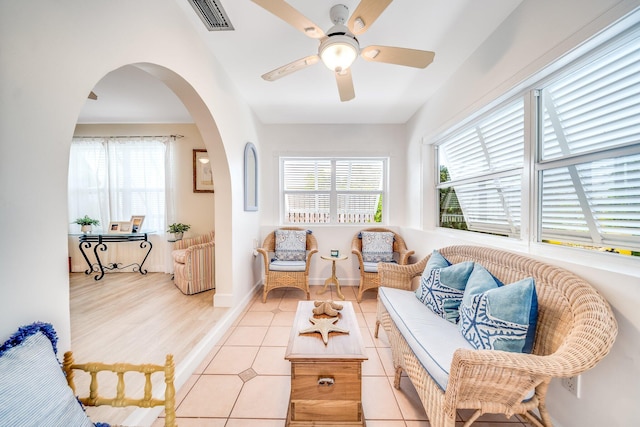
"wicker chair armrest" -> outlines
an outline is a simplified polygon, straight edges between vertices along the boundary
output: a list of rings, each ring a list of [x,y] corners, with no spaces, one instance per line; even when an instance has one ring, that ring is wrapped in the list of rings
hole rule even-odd
[[[308,266],[311,261],[311,259],[314,254],[318,252],[318,249],[310,249],[312,250],[308,250],[306,256],[306,262]]]
[[[407,248],[402,248],[397,252],[398,254],[398,264],[402,265],[406,265],[409,264],[409,258],[416,252],[412,250],[408,250]]]
[[[445,395],[445,405],[449,408],[456,408],[456,402],[465,401],[481,401],[486,400],[486,396],[491,395],[493,401],[501,401],[508,405],[519,403],[524,400],[531,390],[543,383],[547,385],[552,377],[567,376],[566,364],[554,355],[545,356],[493,350],[481,350],[459,349],[454,352],[449,379]]]
[[[355,239],[353,240],[351,250],[352,254],[356,255],[356,257],[359,263],[361,269],[363,269],[363,258],[362,253],[360,247],[356,244]]]
[[[412,290],[412,279],[421,275],[428,259],[426,258],[415,264],[405,265],[400,265],[392,263],[378,263],[378,274],[380,278],[380,286],[390,287],[407,290]]]
[[[265,272],[268,272],[270,258],[268,249],[264,248],[265,247],[261,247],[256,249],[257,252],[262,255]]]

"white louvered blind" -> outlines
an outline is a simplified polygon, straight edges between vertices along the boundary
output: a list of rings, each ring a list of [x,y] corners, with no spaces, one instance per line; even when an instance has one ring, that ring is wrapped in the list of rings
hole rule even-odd
[[[437,185],[440,190],[453,187],[468,229],[478,231],[519,236],[521,221],[521,179],[524,155],[524,101],[520,99],[488,114],[446,139],[438,145],[439,170],[448,170],[448,180]],[[441,225],[445,223],[442,216],[454,213],[446,209],[441,209]],[[448,199],[456,200],[449,195]]]
[[[386,161],[382,159],[304,159],[284,158],[281,162],[283,197],[283,223],[355,223],[374,222],[384,191],[384,184]]]
[[[640,31],[615,43],[599,56],[580,68],[558,79],[541,91],[542,112],[540,162],[537,167],[540,172],[541,203],[540,210],[540,238],[544,240],[640,249]]]

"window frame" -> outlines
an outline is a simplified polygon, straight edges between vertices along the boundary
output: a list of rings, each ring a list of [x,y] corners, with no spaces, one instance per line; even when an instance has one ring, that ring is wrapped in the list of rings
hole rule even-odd
[[[301,156],[291,155],[279,157],[279,216],[280,224],[287,226],[306,225],[314,225],[351,226],[355,225],[370,224],[384,225],[389,222],[386,220],[389,210],[385,202],[388,198],[389,156],[323,156],[303,155]],[[330,162],[330,190],[311,190],[307,191],[285,190],[284,164],[288,161],[326,161]],[[382,190],[338,190],[336,187],[336,163],[342,161],[380,161],[382,164]],[[380,194],[382,198],[382,222],[338,222],[338,194]],[[287,221],[286,203],[285,199],[286,195],[292,193],[321,194],[329,194],[329,222],[291,222]]]

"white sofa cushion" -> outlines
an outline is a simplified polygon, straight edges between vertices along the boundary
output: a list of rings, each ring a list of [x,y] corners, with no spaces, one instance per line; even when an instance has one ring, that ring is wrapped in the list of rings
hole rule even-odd
[[[473,349],[473,347],[460,333],[457,325],[448,321],[434,313],[417,299],[414,292],[380,286],[378,293],[379,302],[383,303],[393,321],[424,368],[440,387],[445,391],[448,381],[450,368],[455,350],[459,348]]]

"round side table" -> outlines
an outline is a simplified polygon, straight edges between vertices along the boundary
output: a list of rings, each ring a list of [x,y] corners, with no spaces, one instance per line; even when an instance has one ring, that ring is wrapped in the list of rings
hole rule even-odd
[[[340,289],[340,285],[338,279],[336,275],[336,261],[343,261],[349,258],[346,256],[340,256],[336,257],[332,256],[321,255],[322,260],[332,261],[332,273],[331,277],[325,280],[324,286],[321,290],[317,291],[317,294],[323,294],[331,283],[335,284],[338,297],[345,301],[345,298]]]

